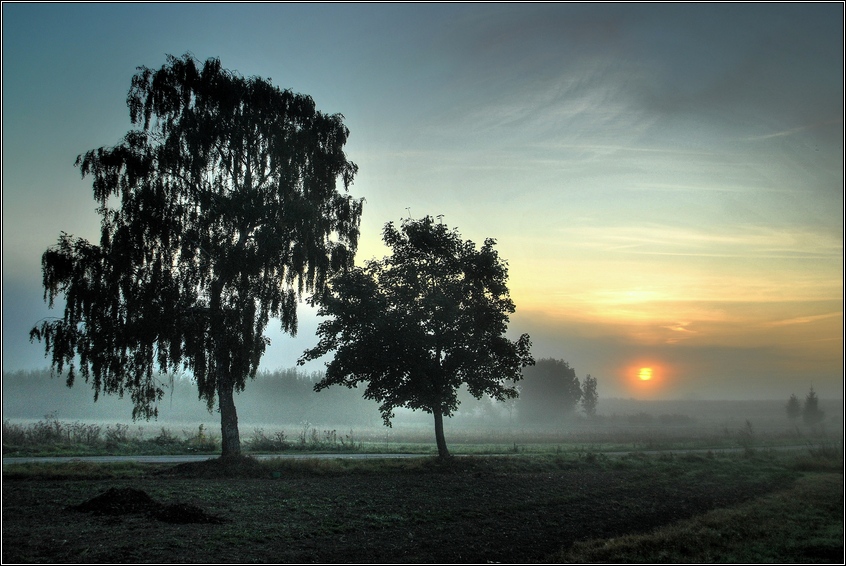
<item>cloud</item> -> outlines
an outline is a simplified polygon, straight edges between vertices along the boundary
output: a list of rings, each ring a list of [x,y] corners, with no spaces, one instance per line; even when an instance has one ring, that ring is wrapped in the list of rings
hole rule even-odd
[[[781,326],[787,326],[801,324],[803,325],[812,323],[818,321],[832,318],[833,317],[842,317],[843,312],[839,311],[838,312],[834,312],[817,315],[807,316],[803,316],[771,322],[766,324],[769,326],[776,327]]]
[[[660,327],[669,330],[677,334],[672,337],[666,339],[666,343],[676,343],[680,341],[691,337],[698,332],[687,328],[693,323],[689,322],[680,322],[671,325],[667,325]]]
[[[810,228],[787,228],[753,225],[724,227],[720,229],[697,229],[649,223],[634,225],[565,227],[558,230],[563,238],[575,242],[579,246],[632,254],[696,256],[733,258],[828,259],[835,260],[842,257],[842,240],[830,233]]]
[[[769,140],[775,138],[780,138],[789,136],[830,125],[837,124],[843,124],[842,118],[837,119],[822,121],[785,130],[773,133],[745,138],[745,141],[756,141]]]

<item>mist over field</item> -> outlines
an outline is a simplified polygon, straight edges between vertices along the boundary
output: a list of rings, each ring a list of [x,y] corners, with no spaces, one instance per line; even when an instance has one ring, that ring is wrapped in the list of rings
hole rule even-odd
[[[732,434],[750,421],[757,430],[779,432],[803,429],[801,419],[793,423],[786,415],[787,400],[643,400],[599,397],[596,417],[588,420],[579,404],[552,390],[544,396],[543,379],[531,372],[521,383],[522,397],[508,402],[493,402],[488,399],[477,400],[463,390],[457,413],[445,422],[447,439],[459,440],[470,433],[476,438],[485,436],[578,434],[587,431],[600,431],[611,439],[616,435],[622,440],[633,432],[666,431],[682,433]],[[432,433],[432,416],[426,413],[398,410],[392,428],[384,427],[376,403],[362,398],[362,390],[335,386],[319,392],[313,392],[313,386],[323,374],[292,369],[259,374],[236,398],[240,428],[246,438],[256,429],[283,430],[290,436],[305,428],[355,433],[358,437],[412,433],[426,440]],[[54,377],[46,370],[5,372],[3,376],[3,418],[12,422],[32,422],[49,417],[68,422],[128,423],[132,426],[155,432],[164,427],[188,431],[203,423],[211,433],[219,432],[219,414],[215,408],[211,413],[197,395],[196,386],[186,376],[163,376],[164,398],[158,403],[159,419],[131,421],[132,403],[128,397],[103,395],[94,403],[92,388],[79,377],[72,388],[66,387],[64,378]],[[824,412],[823,428],[835,434],[842,430],[843,400],[820,396],[820,407]],[[797,398],[803,400],[807,391],[796,391]]]

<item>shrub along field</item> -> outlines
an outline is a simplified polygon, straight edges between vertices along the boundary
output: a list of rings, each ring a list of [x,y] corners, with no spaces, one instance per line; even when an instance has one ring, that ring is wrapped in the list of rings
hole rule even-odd
[[[178,465],[96,464],[80,462],[62,465],[38,464],[3,466],[3,562],[96,563],[147,562],[483,563],[488,562],[843,562],[843,443],[816,445],[800,452],[746,451],[727,456],[712,453],[609,456],[599,453],[454,457],[442,462],[436,458],[353,460],[243,460],[229,465],[218,460]]]

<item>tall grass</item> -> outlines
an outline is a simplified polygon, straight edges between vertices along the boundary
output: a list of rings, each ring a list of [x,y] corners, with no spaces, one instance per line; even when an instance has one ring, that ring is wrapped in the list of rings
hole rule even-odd
[[[69,423],[61,421],[52,414],[45,416],[43,420],[27,425],[13,423],[8,420],[3,421],[3,455],[57,455],[126,454],[209,453],[213,453],[219,449],[219,437],[207,432],[204,425],[200,424],[197,431],[184,431],[179,435],[164,427],[154,436],[144,435],[139,431],[132,433],[128,424],[103,425],[77,422]]]
[[[146,453],[155,454],[213,453],[219,450],[219,436],[208,431],[204,424],[200,424],[196,430],[176,432],[166,427],[161,427],[157,433],[145,434],[139,429],[133,433],[127,424],[102,425],[77,422],[69,423],[61,421],[52,414],[37,422],[26,425],[13,423],[8,420],[3,421],[3,455],[45,455],[142,454]],[[246,452],[259,453],[276,453],[288,451],[320,451],[345,452],[362,450],[362,443],[353,431],[339,433],[336,429],[318,429],[305,421],[292,439],[282,430],[268,432],[263,428],[254,428],[251,436],[244,440],[243,447]]]
[[[81,423],[81,422],[66,423],[59,421],[53,414],[45,416],[43,420],[36,422],[30,426],[14,425],[5,419],[3,426],[3,438],[4,446],[9,445],[14,446],[56,444],[95,444],[101,441],[101,435],[103,431],[102,425]]]

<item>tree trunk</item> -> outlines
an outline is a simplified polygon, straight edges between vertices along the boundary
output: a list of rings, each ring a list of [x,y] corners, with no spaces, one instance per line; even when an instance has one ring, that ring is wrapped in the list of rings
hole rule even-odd
[[[234,384],[228,372],[224,371],[218,382],[218,393],[219,407],[221,418],[221,432],[222,454],[223,458],[235,457],[239,456],[241,452],[237,413],[234,401]]]
[[[439,457],[441,458],[445,458],[450,456],[445,440],[444,433],[442,413],[439,406],[433,411],[435,423],[435,434]]]
[[[218,279],[212,283],[210,307],[213,314],[211,332],[215,339],[215,369],[217,373],[217,392],[219,408],[221,419],[221,432],[222,458],[239,457],[241,452],[237,413],[234,402],[234,381],[231,374],[230,364],[225,337],[227,332],[224,322],[224,314],[221,307],[221,300],[224,283],[223,279]]]

